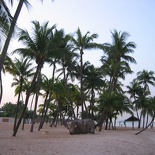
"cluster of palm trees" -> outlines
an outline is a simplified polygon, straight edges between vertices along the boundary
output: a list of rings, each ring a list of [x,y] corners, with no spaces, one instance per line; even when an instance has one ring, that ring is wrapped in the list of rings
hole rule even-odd
[[[43,104],[40,104],[40,112],[41,118],[38,131],[42,128],[47,115],[52,115],[54,124],[57,119],[61,119],[60,120],[71,117],[78,118],[80,113],[81,118],[91,118],[99,121],[101,131],[103,122],[105,122],[105,128],[115,127],[117,116],[126,112],[133,114],[133,112],[137,112],[137,116],[141,121],[143,118],[143,127],[148,126],[148,116],[154,118],[155,101],[155,97],[151,97],[149,85],[155,85],[155,81],[154,72],[145,70],[137,73],[137,78],[133,80],[130,86],[127,86],[127,91],[125,91],[122,82],[125,78],[127,74],[131,74],[133,72],[130,67],[130,63],[136,63],[136,61],[131,55],[136,47],[135,42],[126,42],[129,36],[127,32],[117,32],[115,29],[112,33],[112,43],[99,44],[93,41],[99,36],[96,34],[91,34],[88,32],[83,35],[79,27],[74,36],[67,34],[65,34],[63,29],[58,30],[55,25],[49,27],[49,21],[41,25],[38,21],[32,21],[33,31],[30,33],[26,30],[20,29],[19,37],[19,41],[23,43],[23,48],[18,48],[11,53],[21,56],[18,59],[12,60],[6,55],[9,43],[8,39],[9,35],[8,34],[0,57],[1,62],[0,69],[8,72],[13,75],[14,79],[12,86],[16,86],[15,93],[18,97],[17,104],[17,113],[18,111],[18,107],[21,100],[24,102],[24,107],[21,115],[18,120],[16,115],[13,136],[16,136],[18,129],[25,114],[31,96],[33,96],[34,101],[31,103],[34,104],[32,123],[30,131],[33,132],[39,97],[43,97]],[[103,50],[104,56],[101,57],[102,66],[98,68],[88,62],[83,62],[83,55],[85,50],[89,50],[91,49],[96,49]],[[12,35],[12,26],[14,30],[16,23],[18,17],[11,17],[9,10],[5,10],[5,2],[2,0],[0,6],[4,8],[4,14],[8,16],[9,22],[0,21],[2,23],[1,30],[6,30],[2,32],[10,34],[10,39]],[[48,64],[51,69],[51,78],[49,78],[45,75],[41,73],[45,63]],[[22,3],[30,4],[25,0],[21,0],[19,3],[21,11]],[[1,80],[1,98],[2,96],[2,78]],[[142,126],[139,121],[139,127]],[[18,9],[18,15],[20,13]],[[1,14],[1,20],[3,17]],[[25,99],[23,96],[24,92]]]

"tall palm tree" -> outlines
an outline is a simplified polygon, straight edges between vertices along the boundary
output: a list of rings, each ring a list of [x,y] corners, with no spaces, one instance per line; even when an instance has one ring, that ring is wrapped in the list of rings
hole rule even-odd
[[[36,82],[40,79],[41,71],[42,68],[45,62],[48,61],[49,57],[49,53],[51,52],[49,48],[50,46],[50,42],[52,41],[53,35],[53,28],[54,30],[55,26],[48,28],[48,22],[47,22],[42,25],[37,21],[33,21],[32,23],[34,27],[33,30],[32,36],[29,35],[28,31],[24,30],[21,30],[20,33],[19,41],[22,41],[26,46],[26,48],[21,48],[14,51],[19,53],[26,57],[26,56],[32,59],[34,59],[37,65],[36,71],[31,84],[29,88],[26,93],[25,107],[23,110],[23,112],[18,122],[15,130],[14,131],[13,136],[15,136],[25,112],[28,102],[30,95]]]
[[[93,49],[98,47],[98,44],[92,41],[98,37],[98,36],[99,35],[95,34],[90,35],[90,32],[88,32],[84,35],[82,35],[81,30],[78,28],[76,32],[76,38],[74,38],[73,36],[72,41],[74,44],[74,51],[77,51],[77,49],[80,53],[80,86],[81,100],[82,114],[84,110],[83,103],[83,58],[84,50],[86,50]]]
[[[134,52],[134,48],[136,48],[136,46],[134,42],[130,42],[126,43],[126,41],[129,35],[127,32],[117,32],[115,29],[114,32],[111,32],[112,36],[112,44],[110,43],[104,43],[101,48],[102,48],[105,54],[106,55],[101,58],[101,62],[104,64],[101,67],[103,71],[103,75],[105,76],[109,79],[109,83],[108,81],[109,86],[107,89],[107,90],[110,94],[116,92],[114,93],[122,92],[121,86],[120,79],[125,79],[125,75],[127,74],[131,74],[132,72],[129,63],[136,63],[136,60],[132,57],[129,54]],[[108,113],[108,109],[104,109],[100,117],[100,120],[103,120],[105,115],[104,113]]]
[[[127,73],[132,73],[131,69],[130,68],[129,63],[136,63],[136,60],[128,54],[135,52],[134,51],[133,49],[137,47],[136,46],[134,42],[130,42],[126,43],[126,41],[129,35],[127,32],[117,32],[115,29],[114,32],[110,32],[112,33],[112,44],[110,43],[104,43],[102,48],[106,55],[106,56],[102,57],[103,68],[104,70],[106,66],[107,67],[111,69],[110,76],[109,74],[110,80],[109,89],[110,91],[114,91],[116,87],[116,83],[117,83],[119,77],[124,78]],[[106,70],[109,72],[109,69]],[[107,60],[104,60],[105,59]]]

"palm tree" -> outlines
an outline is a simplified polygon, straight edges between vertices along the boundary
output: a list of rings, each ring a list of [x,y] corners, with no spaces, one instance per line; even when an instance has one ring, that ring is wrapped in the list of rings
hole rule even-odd
[[[137,73],[137,78],[134,80],[138,80],[137,81],[141,87],[141,91],[138,92],[138,97],[136,103],[137,105],[135,106],[139,106],[141,109],[141,116],[143,116],[143,129],[144,127],[145,121],[145,117],[147,112],[146,109],[147,111],[149,96],[147,95],[150,95],[150,90],[149,85],[150,85],[154,86],[155,84],[155,80],[154,73],[155,72],[151,71],[144,70]],[[138,127],[140,128],[140,122]]]
[[[3,36],[6,37],[7,32],[8,34],[10,23],[11,25],[12,18],[12,14],[11,16],[10,11],[8,7],[7,6],[6,2],[3,0],[1,0],[0,3],[0,9],[1,7],[0,16],[0,31],[2,36],[1,35],[0,38],[1,41],[1,38]],[[12,4],[12,1],[9,2]]]
[[[94,116],[94,110],[95,96],[97,90],[97,93],[100,89],[101,91],[101,87],[105,86],[105,82],[102,80],[102,76],[101,72],[99,68],[95,68],[94,65],[89,65],[84,72],[84,81],[83,79],[84,85],[84,89],[88,91],[87,92],[90,96],[90,102],[89,115],[93,120]],[[91,110],[91,115],[90,113]]]
[[[15,76],[14,79],[15,82],[12,83],[12,86],[17,86],[16,88],[15,95],[19,94],[18,95],[17,106],[15,116],[14,129],[15,129],[17,118],[18,109],[20,102],[20,98],[23,88],[23,84],[26,82],[28,82],[28,78],[31,77],[32,77],[34,68],[30,68],[32,64],[28,58],[21,58],[21,60],[20,60],[16,58],[15,61],[16,62],[12,65],[7,66],[5,69],[14,76]]]
[[[45,99],[44,102],[43,106],[42,107],[41,115],[41,119],[38,130],[42,129],[45,119],[45,118],[47,114],[48,109],[52,98],[53,83],[53,79],[52,78],[50,79],[46,78],[48,77],[44,75],[42,76],[43,78],[41,85],[42,90],[46,91],[45,92],[43,95]]]
[[[20,0],[18,4],[17,8],[11,23],[7,36],[4,46],[2,52],[0,59],[0,72],[1,72],[4,62],[7,52],[10,41],[15,28],[16,23],[22,8],[23,4],[25,3],[26,6],[30,5],[29,4],[27,0]],[[11,5],[13,2],[14,1],[11,1]]]
[[[140,85],[141,84],[142,84],[144,89],[144,91],[149,91],[149,85],[155,86],[155,78],[154,73],[155,72],[151,71],[144,70],[137,73],[137,79]]]
[[[114,91],[116,87],[116,83],[117,83],[119,77],[123,78],[124,79],[126,74],[129,73],[131,74],[132,72],[130,68],[129,63],[136,63],[135,59],[128,54],[135,52],[133,50],[136,46],[134,42],[130,42],[126,43],[127,37],[130,35],[126,32],[117,32],[115,29],[114,32],[110,32],[112,33],[112,44],[108,43],[104,43],[102,48],[104,51],[106,55],[107,56],[102,57],[101,60],[103,64],[102,68],[108,73],[110,78],[109,91]],[[110,70],[105,68],[110,68]]]
[[[63,78],[66,84],[67,84],[67,79],[68,81],[69,76],[72,78],[70,79],[74,81],[75,73],[74,75],[75,71],[75,67],[77,63],[76,61],[79,55],[76,53],[74,53],[73,48],[73,44],[71,42],[71,36],[69,35],[65,35],[63,30],[60,30],[58,35],[60,38],[58,40],[59,45],[56,47],[58,48],[57,51],[60,60],[59,63],[62,67],[63,68],[58,69],[57,72],[61,71],[61,72],[58,77],[58,79],[60,75],[63,75]]]
[[[150,126],[153,128],[153,124],[155,117],[155,97],[150,97],[149,100],[149,104],[148,111],[150,115],[152,118],[149,124],[147,125],[145,125],[147,126],[135,134],[137,135],[144,131]]]
[[[152,97],[151,98],[150,96],[149,101],[148,114],[151,116],[153,121],[154,121],[155,115],[154,116],[155,112],[155,96]],[[150,123],[152,123],[151,126],[153,129],[153,122]]]
[[[76,32],[76,38],[73,37],[72,39],[72,43],[73,41],[75,48],[74,46],[74,51],[78,50],[80,53],[80,86],[81,100],[82,114],[84,110],[83,103],[83,58],[84,50],[93,49],[98,47],[98,44],[92,41],[98,37],[98,36],[99,35],[95,34],[90,35],[90,32],[88,32],[83,36],[80,29],[78,27],[78,30]]]
[[[128,90],[126,92],[130,95],[130,99],[133,99],[133,104],[137,103],[135,102],[138,98],[139,94],[139,91],[140,93],[142,89],[138,82],[134,79],[131,83],[130,81],[130,85],[128,86],[127,87]],[[137,117],[140,121],[138,110],[138,106],[136,105],[135,105],[136,115],[137,113]]]
[[[15,136],[25,112],[28,102],[30,95],[36,82],[40,79],[41,71],[42,68],[44,64],[44,62],[48,61],[49,57],[49,53],[51,52],[49,48],[50,47],[50,43],[52,40],[53,32],[53,28],[54,30],[55,26],[48,28],[48,22],[45,23],[41,26],[39,22],[37,21],[33,21],[32,23],[34,26],[32,36],[29,35],[28,31],[24,30],[21,30],[20,33],[19,41],[22,41],[26,46],[26,48],[21,48],[14,51],[15,52],[17,52],[21,54],[25,57],[27,56],[32,59],[34,59],[37,65],[36,71],[31,84],[29,88],[26,93],[25,107],[23,110],[23,112],[18,122],[15,130],[14,131],[13,136]]]
[[[67,92],[65,82],[63,80],[59,81],[58,80],[54,83],[53,88],[53,99],[56,101],[57,105],[57,110],[58,108],[57,112],[58,112],[56,116],[57,116],[57,119],[59,115],[61,121],[63,121],[61,120],[65,118],[64,117],[63,112],[67,113],[67,103],[66,105],[67,101]]]
[[[103,120],[102,121],[100,120],[101,122],[106,121],[106,124],[105,129],[107,129],[108,125],[108,118],[110,121],[111,124],[112,122],[112,117],[115,117],[115,121],[117,117],[117,115],[121,114],[122,116],[123,112],[126,112],[132,114],[132,110],[131,112],[132,107],[130,103],[130,101],[125,95],[115,92],[110,93],[108,92],[104,92],[104,93],[100,95],[98,102],[99,104],[99,108],[101,115],[105,115],[99,118]],[[100,132],[102,128],[100,125]],[[105,113],[102,112],[104,111]]]
[[[112,33],[112,44],[110,43],[104,43],[102,46],[102,48],[105,54],[106,55],[101,58],[101,62],[104,64],[101,67],[104,76],[106,76],[109,81],[108,83],[109,87],[108,86],[107,90],[110,94],[116,92],[114,93],[118,93],[122,92],[123,94],[123,91],[121,87],[122,84],[120,83],[119,79],[125,79],[125,75],[127,74],[131,74],[132,72],[131,67],[130,69],[129,63],[136,63],[135,59],[128,54],[135,52],[133,50],[136,46],[134,42],[130,42],[126,43],[126,40],[129,35],[127,32],[117,32],[115,29],[114,32],[110,32]],[[100,120],[103,120],[105,116],[108,112],[108,109],[104,109],[102,112]]]

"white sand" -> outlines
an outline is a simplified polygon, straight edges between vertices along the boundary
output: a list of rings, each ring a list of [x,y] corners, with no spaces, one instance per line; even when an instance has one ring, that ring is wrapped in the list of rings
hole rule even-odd
[[[0,123],[0,155],[155,155],[155,129],[149,129],[143,132],[139,136],[134,134],[138,131],[133,129],[123,128],[117,129],[116,131],[112,130],[108,131],[103,130],[102,132],[97,131],[93,136],[93,134],[77,135],[70,135],[68,131],[64,126],[60,126],[55,128],[51,128],[46,124],[41,131],[37,131],[38,124],[35,124],[35,129],[33,133],[30,133],[30,125],[25,125],[25,131],[19,130],[16,137],[12,137],[12,130],[13,124],[7,123]]]

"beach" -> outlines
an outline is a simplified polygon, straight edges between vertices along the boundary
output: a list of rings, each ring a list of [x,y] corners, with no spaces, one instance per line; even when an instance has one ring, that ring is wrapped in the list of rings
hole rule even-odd
[[[120,127],[115,130],[102,130],[100,133],[96,128],[95,134],[70,135],[68,129],[63,126],[58,125],[58,127],[51,128],[48,124],[45,124],[43,128],[38,132],[38,124],[35,124],[33,132],[30,132],[30,124],[26,124],[24,130],[21,130],[21,126],[15,138],[12,135],[13,123],[0,123],[0,155],[155,155],[155,129],[148,129],[140,134],[139,135],[135,135],[139,130],[130,128]]]

